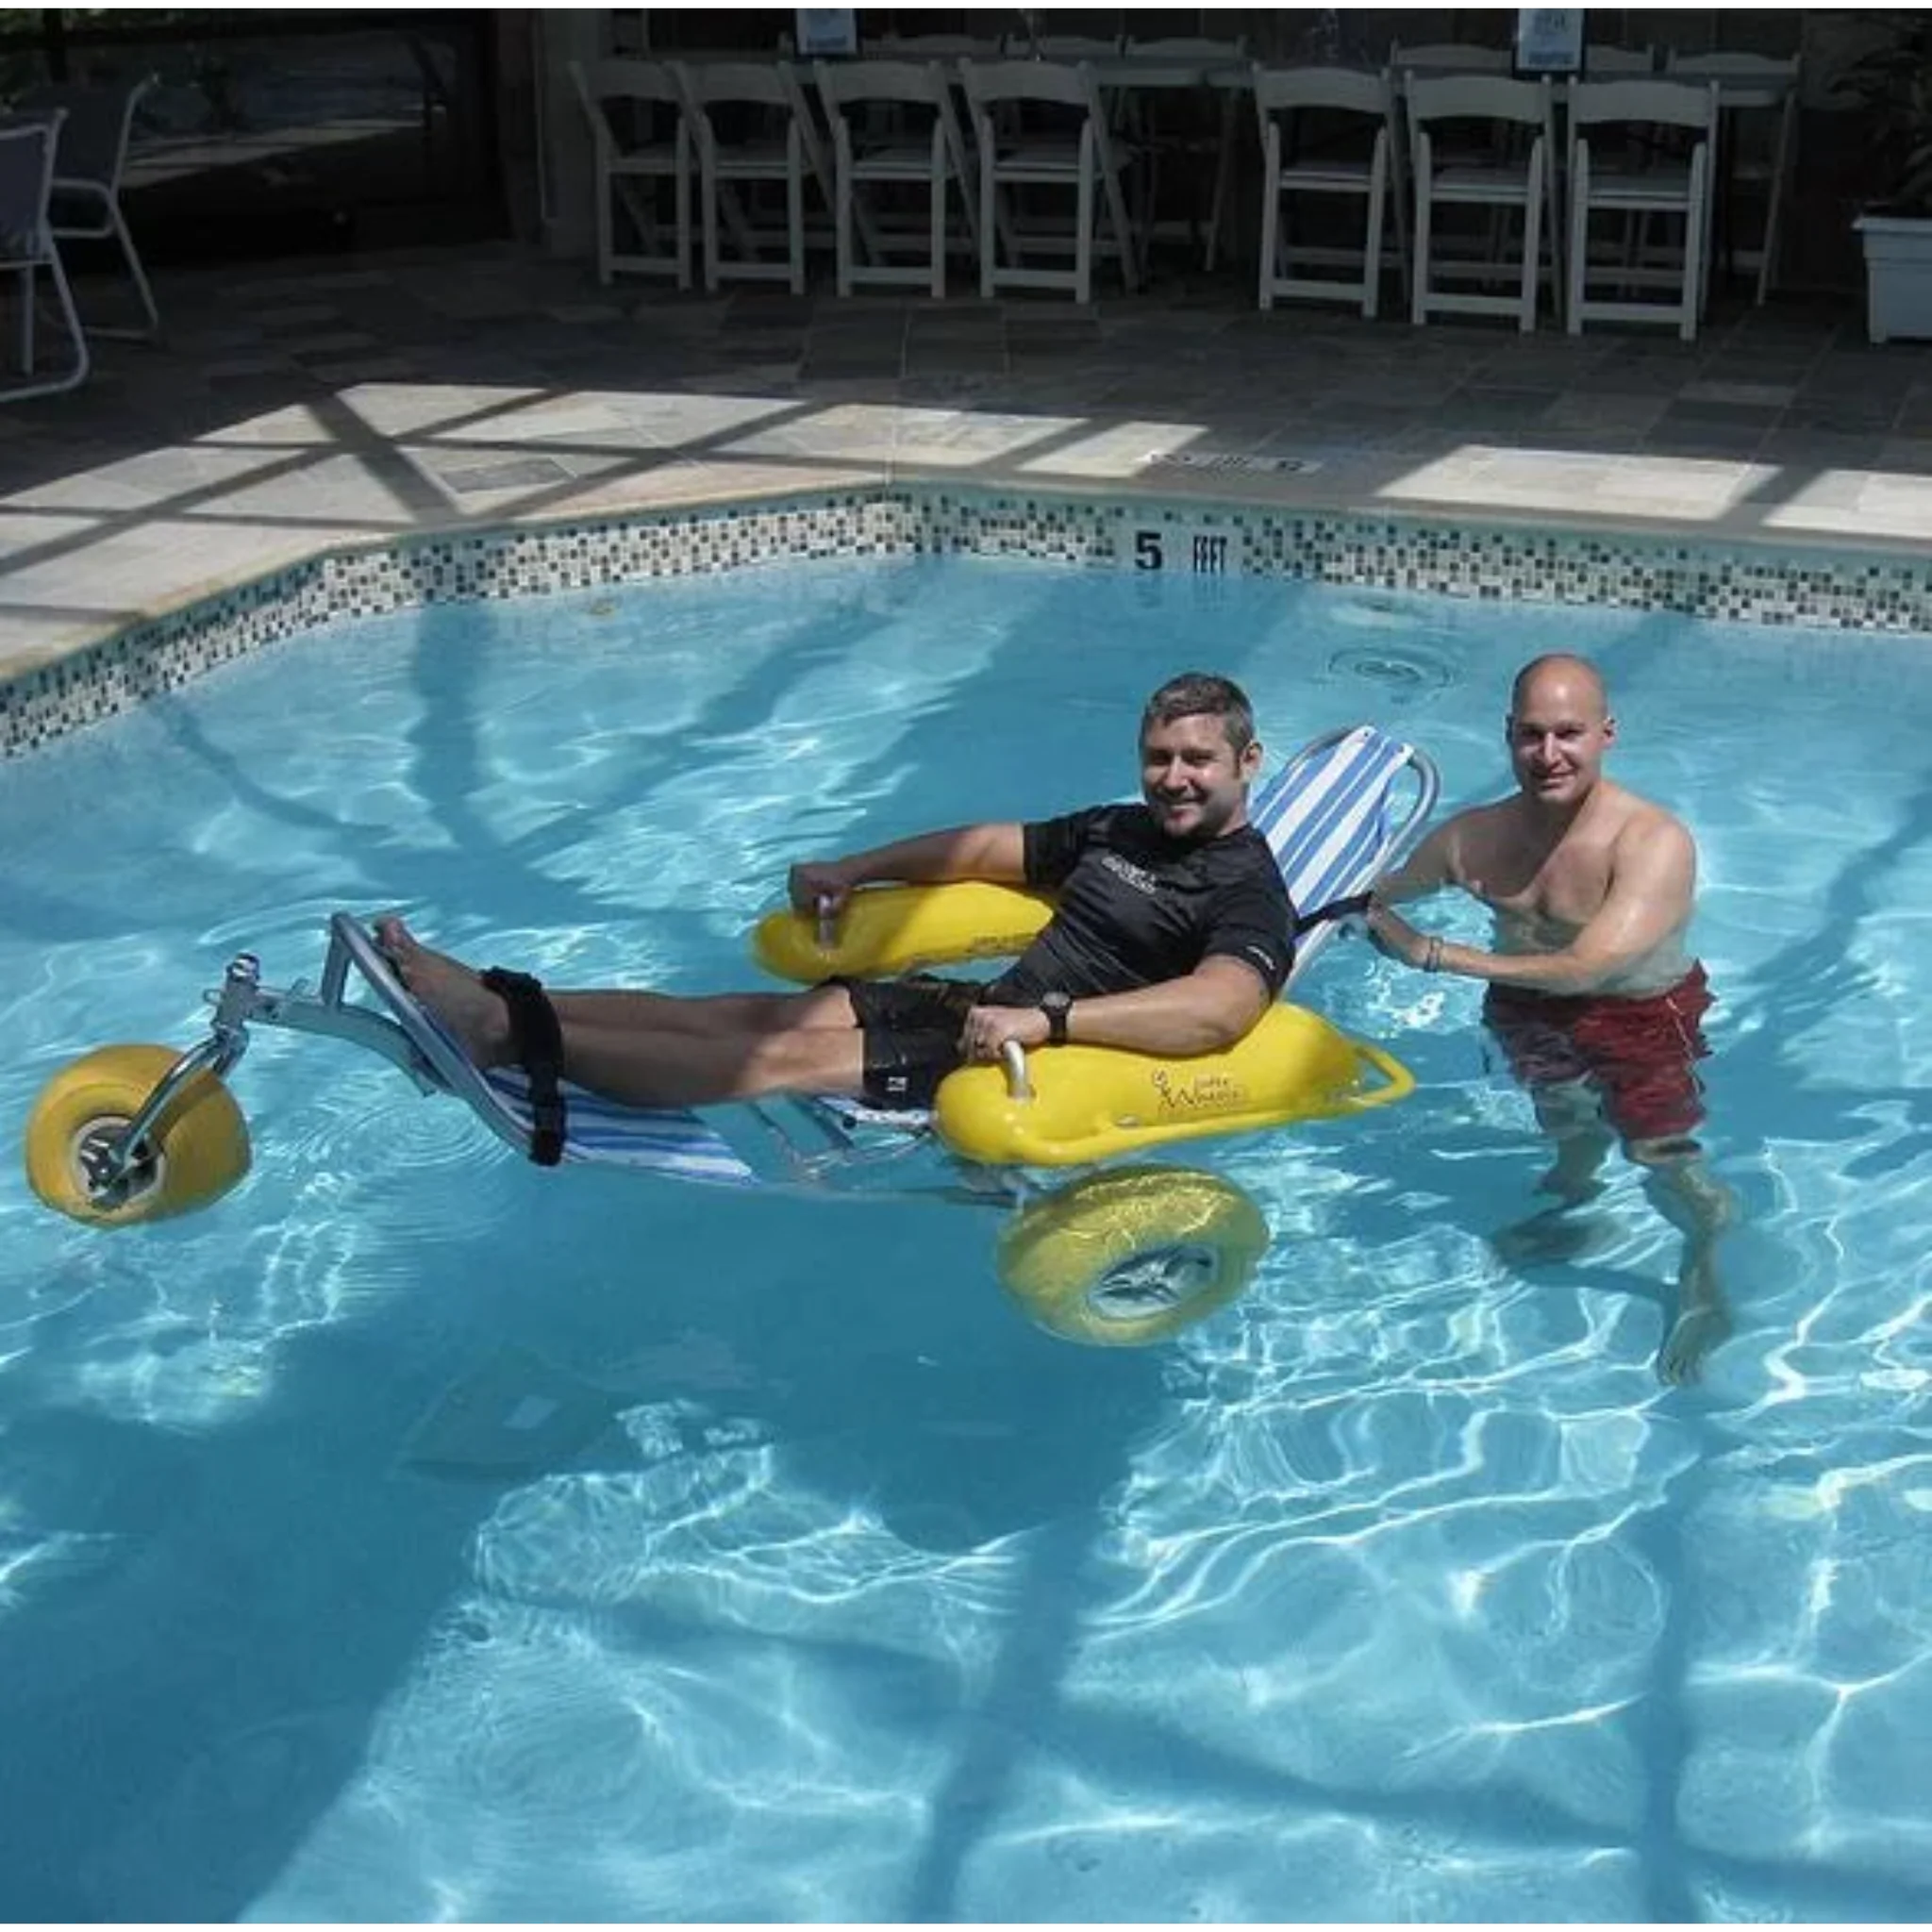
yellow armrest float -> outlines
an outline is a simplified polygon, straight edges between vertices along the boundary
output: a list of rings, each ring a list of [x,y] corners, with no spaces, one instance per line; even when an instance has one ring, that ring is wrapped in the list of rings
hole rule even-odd
[[[1350,1038],[1307,1008],[1284,1003],[1273,1007],[1243,1040],[1227,1051],[1171,1059],[1076,1044],[1042,1048],[1026,1056],[1031,1096],[1013,1098],[1003,1067],[978,1065],[959,1068],[941,1082],[934,1109],[939,1136],[953,1152],[974,1161],[1044,1167],[1082,1165],[1180,1140],[1244,1132],[1297,1121],[1341,1117],[1398,1100],[1413,1090],[1413,1075],[1382,1050]]]
[[[872,887],[854,893],[839,915],[832,946],[821,947],[815,920],[788,909],[766,914],[756,929],[752,948],[758,966],[774,975],[808,985],[839,976],[875,977],[908,973],[940,964],[1015,957],[1024,949],[1050,920],[1054,908],[1050,895],[1001,885],[964,881],[941,885]]]

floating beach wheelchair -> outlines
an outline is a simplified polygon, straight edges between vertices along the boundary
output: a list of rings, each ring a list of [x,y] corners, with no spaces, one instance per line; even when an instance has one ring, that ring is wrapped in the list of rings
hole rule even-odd
[[[319,986],[266,987],[254,955],[239,954],[213,992],[209,1034],[182,1056],[158,1045],[106,1046],[61,1069],[41,1092],[27,1126],[28,1180],[46,1205],[103,1227],[149,1222],[210,1205],[245,1174],[250,1159],[246,1124],[225,1083],[257,1024],[338,1037],[385,1056],[424,1090],[460,1098],[503,1141],[532,1158],[613,1164],[710,1185],[935,1199],[1017,1209],[996,1243],[1000,1279],[1041,1324],[1074,1341],[1128,1346],[1170,1335],[1234,1297],[1249,1281],[1269,1240],[1262,1214],[1242,1191],[1216,1175],[1161,1165],[1108,1165],[1190,1140],[1352,1114],[1402,1098],[1414,1082],[1392,1058],[1284,998],[1233,1049],[1172,1059],[1070,1043],[1027,1056],[1012,1045],[1001,1066],[965,1066],[944,1078],[931,1112],[884,1113],[847,1098],[775,1098],[693,1112],[627,1108],[565,1084],[561,1147],[520,1069],[479,1070],[400,981],[362,918],[334,913]],[[1368,886],[1412,844],[1438,800],[1440,778],[1426,755],[1367,725],[1316,738],[1253,794],[1249,815],[1274,853],[1302,922],[1289,991],[1363,900]],[[753,952],[768,972],[810,984],[836,974],[876,975],[1018,955],[1052,915],[1049,896],[1012,888],[964,884],[862,889],[828,929],[787,910],[759,923]]]

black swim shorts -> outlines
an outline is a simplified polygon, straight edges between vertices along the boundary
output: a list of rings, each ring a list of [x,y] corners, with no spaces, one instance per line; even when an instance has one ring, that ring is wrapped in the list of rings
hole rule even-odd
[[[961,1063],[960,1037],[967,1014],[984,989],[979,984],[924,974],[886,980],[837,979],[849,994],[863,1036],[864,1099],[873,1106],[888,1108],[930,1108],[940,1081]]]

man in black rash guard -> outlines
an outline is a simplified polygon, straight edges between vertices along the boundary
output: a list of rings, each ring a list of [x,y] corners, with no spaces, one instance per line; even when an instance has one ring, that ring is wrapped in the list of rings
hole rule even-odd
[[[794,865],[788,883],[792,906],[808,916],[828,901],[835,912],[860,885],[974,879],[1054,889],[1055,916],[1013,966],[988,984],[922,974],[883,981],[831,981],[801,992],[679,996],[630,991],[551,991],[564,1078],[633,1106],[689,1107],[784,1091],[856,1094],[885,1107],[927,1106],[943,1074],[966,1061],[995,1061],[1009,1040],[1032,1050],[1072,1041],[1166,1056],[1190,1056],[1230,1046],[1251,1030],[1285,985],[1293,958],[1294,911],[1270,849],[1247,819],[1247,791],[1263,758],[1246,695],[1227,678],[1187,673],[1149,698],[1141,722],[1141,804],[1104,806],[1028,824],[1002,821],[937,831],[832,860]],[[468,967],[420,943],[397,919],[386,919],[377,934],[405,982],[485,1067],[517,1059],[516,1029],[504,993]]]

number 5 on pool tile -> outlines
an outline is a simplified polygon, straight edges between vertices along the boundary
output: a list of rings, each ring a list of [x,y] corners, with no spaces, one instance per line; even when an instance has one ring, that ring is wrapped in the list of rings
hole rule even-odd
[[[1141,573],[1161,572],[1174,575],[1219,575],[1238,574],[1243,569],[1241,532],[1236,528],[1201,523],[1166,522],[1131,525],[1131,541],[1121,555],[1122,566]]]

